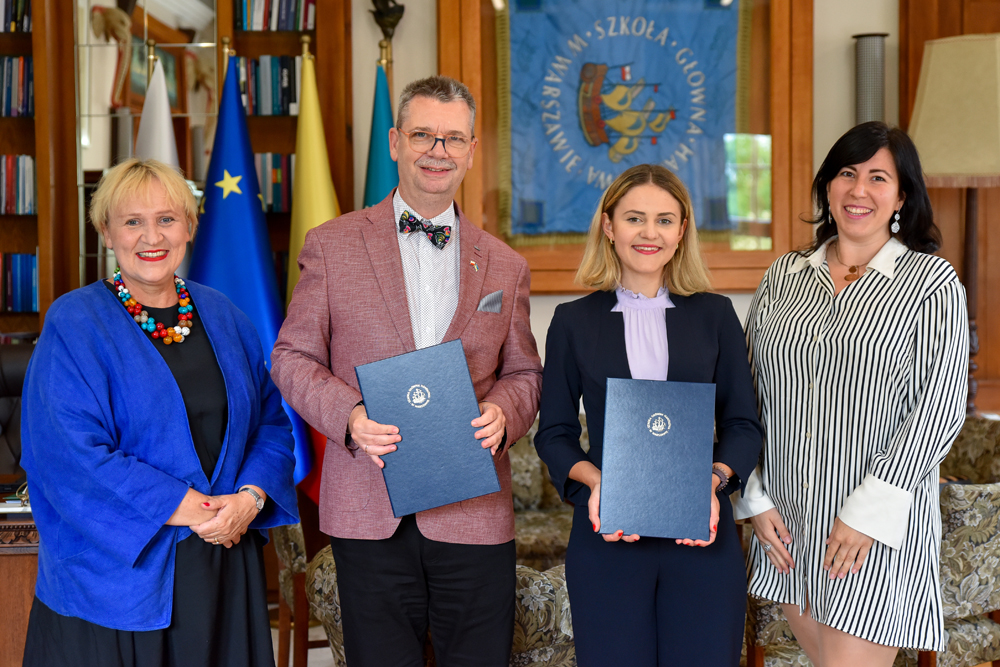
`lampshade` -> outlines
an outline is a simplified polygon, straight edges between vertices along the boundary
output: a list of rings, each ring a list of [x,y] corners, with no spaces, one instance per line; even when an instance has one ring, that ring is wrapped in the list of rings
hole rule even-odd
[[[934,187],[1000,187],[1000,34],[980,34],[945,38],[926,41],[915,103],[909,127],[909,134],[918,149],[928,185]]]

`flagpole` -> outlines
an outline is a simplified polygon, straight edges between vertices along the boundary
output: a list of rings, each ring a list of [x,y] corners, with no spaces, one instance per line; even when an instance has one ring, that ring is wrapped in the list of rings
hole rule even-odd
[[[386,74],[388,88],[390,95],[390,105],[392,100],[393,80],[393,71],[392,44],[390,39],[383,39],[379,41],[380,53],[380,57],[377,63],[382,66]]]

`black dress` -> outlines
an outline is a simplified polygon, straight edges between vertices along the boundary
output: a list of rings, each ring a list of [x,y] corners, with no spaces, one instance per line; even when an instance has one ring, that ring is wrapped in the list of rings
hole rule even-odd
[[[252,529],[231,549],[207,543],[194,534],[177,544],[171,624],[165,629],[149,631],[120,631],[54,612],[36,597],[31,610],[23,663],[25,667],[273,667],[274,662],[267,603],[261,536]],[[225,437],[228,407],[224,379],[208,336],[200,326],[195,326],[183,344],[166,345],[152,340],[178,384],[185,406],[194,444],[206,476],[211,480]],[[177,308],[145,308],[157,322],[177,323]]]

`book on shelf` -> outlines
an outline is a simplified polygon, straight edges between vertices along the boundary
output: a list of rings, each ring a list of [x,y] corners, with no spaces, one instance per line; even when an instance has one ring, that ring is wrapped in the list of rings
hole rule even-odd
[[[35,162],[33,156],[23,155],[2,155],[0,159],[0,214],[7,215],[28,215],[37,213],[36,202],[36,189]]]
[[[294,177],[295,156],[272,153],[259,153],[254,155],[255,166],[261,193],[263,197],[265,212],[290,212],[292,203],[291,196]]]
[[[3,253],[0,260],[0,312],[17,313],[38,312],[38,301],[37,254],[17,253]]]
[[[0,93],[0,116],[6,117],[33,116],[34,108],[33,91],[33,60],[31,56],[0,56],[2,64],[2,93]]]
[[[34,116],[33,60],[31,56],[0,56],[0,66],[2,74],[2,91],[0,91],[0,116],[7,117]]]
[[[1,0],[3,3],[3,20],[0,26],[0,32],[31,32],[31,0]]]
[[[301,56],[271,55],[261,55],[259,59],[238,58],[240,85],[244,107],[248,115],[263,116],[298,115],[301,74]]]
[[[29,331],[27,332],[20,332],[0,333],[0,344],[4,345],[23,344],[33,345],[39,336],[39,331]]]
[[[234,5],[235,25],[237,30],[250,31],[303,31],[315,29],[316,7],[316,0],[235,0]]]

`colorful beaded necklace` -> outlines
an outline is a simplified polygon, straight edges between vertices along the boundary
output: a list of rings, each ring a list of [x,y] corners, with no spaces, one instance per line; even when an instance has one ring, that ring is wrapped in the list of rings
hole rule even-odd
[[[166,346],[175,343],[182,343],[190,333],[194,323],[191,314],[194,310],[190,297],[183,280],[175,274],[173,279],[179,299],[178,316],[178,324],[173,327],[166,328],[164,323],[155,321],[135,298],[131,296],[129,289],[123,283],[120,267],[116,267],[113,279],[114,284],[118,292],[118,296],[128,312],[143,330],[151,334],[152,338],[161,340]]]

